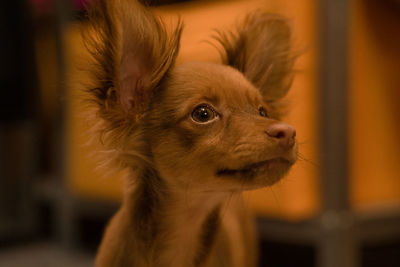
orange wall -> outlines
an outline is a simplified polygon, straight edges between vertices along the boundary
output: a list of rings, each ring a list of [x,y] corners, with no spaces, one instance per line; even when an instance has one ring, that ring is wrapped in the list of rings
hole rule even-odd
[[[397,10],[388,6],[387,1],[353,0],[350,34],[350,90],[349,94],[350,116],[349,122],[351,151],[350,155],[351,199],[353,206],[358,209],[396,205],[400,205],[400,48],[400,18]]]

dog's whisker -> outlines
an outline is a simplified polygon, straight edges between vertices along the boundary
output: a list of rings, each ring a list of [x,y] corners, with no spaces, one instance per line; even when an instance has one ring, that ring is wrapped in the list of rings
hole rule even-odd
[[[300,153],[298,153],[298,158],[299,160],[307,163],[315,167],[319,167],[319,163],[318,165],[316,162],[314,162],[306,157]]]
[[[273,188],[274,187],[269,187],[271,194],[273,197],[275,201],[279,208],[280,209],[282,209],[282,205],[280,201],[278,200],[277,196],[274,191]]]

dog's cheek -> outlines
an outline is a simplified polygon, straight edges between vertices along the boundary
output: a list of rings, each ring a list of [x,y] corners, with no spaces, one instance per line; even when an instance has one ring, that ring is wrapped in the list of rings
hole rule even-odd
[[[176,141],[179,142],[179,146],[187,153],[191,153],[194,149],[196,149],[198,141],[201,137],[201,133],[192,129],[189,129],[185,127],[177,127],[173,129]]]
[[[162,178],[167,180],[176,179],[182,175],[183,167],[185,159],[183,156],[185,153],[180,146],[179,142],[172,136],[168,135],[164,135],[165,139],[164,138],[153,144],[152,149],[153,160],[156,168],[159,172]]]
[[[157,168],[163,178],[168,180],[173,183],[177,183],[184,182],[187,176],[192,176],[197,173],[203,168],[202,159],[198,157],[195,151],[197,142],[199,136],[192,132],[179,127],[174,127],[170,128],[159,128],[153,132],[153,134],[152,149],[153,158]]]

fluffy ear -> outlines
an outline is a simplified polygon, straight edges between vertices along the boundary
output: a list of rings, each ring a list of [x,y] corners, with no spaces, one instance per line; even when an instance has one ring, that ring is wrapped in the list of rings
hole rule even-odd
[[[272,101],[282,98],[287,92],[291,85],[293,76],[292,70],[296,56],[294,56],[291,50],[292,35],[291,28],[287,20],[279,15],[264,13],[258,11],[248,15],[242,23],[238,26],[236,31],[228,32],[217,31],[216,39],[221,43],[223,48],[220,52],[223,62],[241,71],[261,92],[267,101]]]
[[[94,73],[97,84],[90,91],[99,105],[99,112],[107,119],[118,120],[118,117],[132,118],[138,120],[149,106],[151,97],[161,80],[173,65],[178,52],[182,26],[180,21],[172,33],[168,34],[165,25],[148,10],[135,0],[93,0],[89,10],[89,18],[92,25],[87,44],[95,63]]]

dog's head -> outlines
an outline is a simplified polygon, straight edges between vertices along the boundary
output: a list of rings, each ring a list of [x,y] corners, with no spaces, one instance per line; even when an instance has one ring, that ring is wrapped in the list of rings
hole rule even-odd
[[[102,130],[105,136],[105,144],[116,152],[117,158],[126,167],[134,167],[144,164],[156,170],[167,182],[176,186],[191,186],[207,191],[227,191],[249,189],[270,185],[281,179],[297,159],[297,147],[294,127],[279,121],[278,102],[287,92],[291,84],[294,58],[291,52],[291,31],[286,20],[279,16],[257,12],[250,15],[235,31],[227,33],[219,32],[217,39],[222,45],[221,53],[224,64],[197,62],[175,65],[182,28],[180,23],[170,35],[161,22],[135,1],[108,1],[93,11],[96,32],[92,53],[98,64],[96,71],[98,85],[90,90],[97,104],[99,114],[102,118]]]

